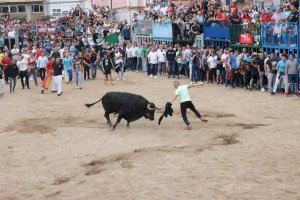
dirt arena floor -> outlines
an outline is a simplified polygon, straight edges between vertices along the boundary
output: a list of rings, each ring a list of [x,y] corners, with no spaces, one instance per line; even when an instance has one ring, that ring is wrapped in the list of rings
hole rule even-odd
[[[73,200],[77,199],[94,200],[215,200],[223,199],[236,200],[265,200],[269,199],[300,200],[300,98],[294,97],[286,98],[281,95],[271,96],[266,93],[252,92],[209,85],[191,90],[191,95],[195,105],[202,114],[207,114],[209,122],[204,125],[190,112],[189,118],[193,126],[193,131],[186,131],[179,110],[179,101],[174,105],[175,117],[163,119],[161,127],[156,124],[161,112],[156,113],[156,120],[152,122],[143,118],[131,124],[131,128],[127,130],[125,121],[122,121],[114,132],[106,127],[101,103],[89,109],[83,105],[99,99],[106,91],[125,91],[142,95],[159,106],[162,106],[173,98],[174,90],[171,80],[159,78],[158,80],[146,78],[144,74],[129,73],[125,82],[119,82],[114,86],[104,86],[102,78],[85,84],[83,90],[77,90],[74,85],[63,85],[64,95],[60,97],[48,92],[41,96],[39,89],[21,90],[19,81],[16,94],[6,94],[0,101],[0,200],[54,199]],[[189,84],[186,79],[182,83]],[[112,117],[113,122],[117,119]]]

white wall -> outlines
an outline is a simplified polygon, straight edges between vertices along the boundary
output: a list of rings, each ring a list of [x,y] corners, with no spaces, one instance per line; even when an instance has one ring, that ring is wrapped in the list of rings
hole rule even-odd
[[[90,9],[91,7],[91,0],[49,0],[46,2],[47,6],[47,14],[49,15],[53,15],[52,9],[61,9],[62,13],[64,11],[69,11],[73,6],[73,8],[77,6],[77,4],[78,4],[85,9]]]

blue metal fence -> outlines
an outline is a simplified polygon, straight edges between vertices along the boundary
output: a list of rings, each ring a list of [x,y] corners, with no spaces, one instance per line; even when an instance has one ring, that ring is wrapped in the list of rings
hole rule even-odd
[[[282,53],[290,54],[292,53],[298,56],[298,60],[299,58],[300,46],[300,38],[299,23],[270,23],[268,24],[263,24],[261,27],[262,49],[263,47],[264,52],[273,52],[277,54]]]
[[[207,46],[213,46],[217,48],[228,48],[230,44],[230,29],[228,23],[223,21],[212,21],[214,22],[209,22],[204,24],[203,32],[204,36],[204,45]]]

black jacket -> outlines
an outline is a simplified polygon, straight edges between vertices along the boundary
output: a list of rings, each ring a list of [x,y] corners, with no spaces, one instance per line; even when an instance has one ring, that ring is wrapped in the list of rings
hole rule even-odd
[[[12,64],[8,65],[8,66],[6,70],[6,73],[7,77],[13,78],[18,76],[19,72],[18,68],[16,64]]]
[[[59,63],[55,62],[54,61],[52,68],[53,66],[54,76],[57,76],[62,75],[62,72],[64,68],[63,67],[62,63],[60,61]]]

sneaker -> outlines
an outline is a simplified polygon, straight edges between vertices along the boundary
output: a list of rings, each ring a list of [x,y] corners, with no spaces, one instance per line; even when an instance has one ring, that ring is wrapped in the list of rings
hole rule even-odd
[[[120,81],[120,78],[117,78],[117,81]]]
[[[261,88],[261,92],[265,92],[265,89],[263,88]]]
[[[41,90],[41,94],[44,94],[44,90]]]
[[[79,86],[75,87],[78,89],[79,89]]]
[[[272,95],[276,95],[275,94],[272,90],[270,94]]]
[[[299,93],[297,92],[293,95],[298,96],[299,96]]]
[[[125,81],[126,80],[124,77],[121,79]]]
[[[153,77],[157,79],[157,76],[155,76]]]
[[[188,127],[187,125],[185,129],[188,130],[192,130],[192,129],[191,125],[188,125]]]
[[[61,96],[61,94],[57,94],[57,96]]]
[[[200,121],[201,119],[201,121],[206,123],[207,122],[209,121],[205,118],[203,117],[201,117]]]
[[[153,75],[151,73],[150,78],[153,78]]]
[[[289,97],[289,94],[288,93],[284,93],[285,96],[288,97]]]

